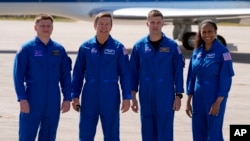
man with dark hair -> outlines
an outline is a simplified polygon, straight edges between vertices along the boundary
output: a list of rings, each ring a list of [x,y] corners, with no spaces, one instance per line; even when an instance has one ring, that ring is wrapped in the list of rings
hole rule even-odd
[[[120,82],[122,93],[122,102],[121,109],[122,113],[128,111],[130,107],[131,92],[130,85],[130,75],[128,54],[123,44],[111,37],[110,33],[112,26],[112,16],[108,13],[100,13],[95,17],[94,26],[97,35],[83,43],[79,49],[73,72],[72,85],[72,89],[73,107],[76,111],[80,111],[79,140],[82,141],[93,141],[96,131],[97,124],[100,117],[105,141],[119,141],[119,128],[120,116],[119,112],[120,106],[120,91],[118,82]],[[82,90],[81,103],[79,100],[81,93]]]
[[[148,35],[136,42],[133,48],[130,60],[131,67],[132,73],[132,109],[134,112],[138,112],[138,103],[136,98],[136,94],[139,90],[140,109],[141,115],[141,125],[142,141],[173,141],[173,134],[174,112],[179,110],[181,106],[181,100],[183,91],[184,93],[183,82],[183,76],[184,60],[181,51],[176,42],[169,38],[165,36],[162,32],[162,28],[164,24],[163,20],[163,16],[161,12],[157,10],[153,10],[148,13],[147,23],[146,23],[149,30],[149,35]]]

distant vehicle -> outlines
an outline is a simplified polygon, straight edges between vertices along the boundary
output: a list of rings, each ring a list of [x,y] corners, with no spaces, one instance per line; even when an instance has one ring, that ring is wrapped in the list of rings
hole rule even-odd
[[[174,24],[173,34],[173,38],[182,41],[183,47],[191,51],[194,47],[194,38],[196,33],[191,31],[191,25],[198,24],[201,20],[209,18],[216,21],[225,20],[232,20],[244,18],[250,16],[250,0],[0,0],[0,15],[33,15],[46,12],[53,15],[65,17],[80,20],[84,20],[84,18],[92,16],[100,12],[111,12],[115,18],[132,19],[139,19],[146,18],[148,11],[155,9],[160,10],[163,14],[166,22],[170,22]],[[218,39],[226,46],[226,41],[222,35],[218,35]]]

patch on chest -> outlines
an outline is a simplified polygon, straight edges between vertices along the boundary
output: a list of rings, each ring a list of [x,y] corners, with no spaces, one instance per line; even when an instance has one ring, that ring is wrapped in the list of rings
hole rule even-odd
[[[151,52],[151,48],[147,46],[145,48],[145,53],[150,52]]]
[[[206,58],[215,58],[215,53],[210,53],[206,55]]]
[[[43,56],[43,51],[41,50],[34,50],[33,54],[34,52],[34,56]]]
[[[60,51],[58,50],[52,50],[51,53],[53,56],[59,56],[60,55]]]
[[[97,53],[97,49],[96,48],[92,48],[91,50],[91,54],[96,54]]]
[[[170,48],[166,47],[160,47],[160,52],[170,52]]]
[[[105,49],[104,52],[104,54],[113,55],[115,54],[115,50],[113,49]]]

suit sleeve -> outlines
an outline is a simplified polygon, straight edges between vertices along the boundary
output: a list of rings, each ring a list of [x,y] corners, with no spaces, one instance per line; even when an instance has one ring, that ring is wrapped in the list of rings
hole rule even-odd
[[[139,63],[140,61],[138,53],[138,48],[135,46],[134,45],[130,58],[130,62],[131,78],[131,84],[132,90],[137,92],[138,91],[139,81],[139,71],[140,63]]]
[[[192,56],[189,63],[187,78],[186,83],[186,91],[187,95],[189,95],[194,94],[195,80],[195,76],[192,69]]]
[[[64,96],[63,100],[65,101],[67,100],[71,101],[71,60],[69,56],[67,54],[65,50],[63,50],[63,55],[61,71],[62,73],[60,81],[61,86],[63,95]]]
[[[84,48],[82,47],[80,47],[76,58],[75,64],[73,69],[72,82],[72,92],[71,94],[72,98],[79,98],[79,96],[80,96],[83,85],[84,76],[86,63],[84,62],[86,62],[85,57]]]
[[[17,52],[14,60],[13,73],[14,85],[18,101],[22,100],[27,99],[27,96],[25,92],[24,79],[25,81],[25,73],[28,67],[28,53],[27,48],[22,47],[20,51]]]
[[[228,52],[226,52],[222,54],[221,59],[221,67],[219,77],[219,86],[220,84],[219,88],[218,95],[219,96],[227,97],[231,87],[232,81],[232,76],[234,76],[234,72],[232,63],[232,59],[230,53]]]
[[[183,71],[185,63],[185,61],[184,57],[181,52],[180,48],[176,45],[175,44],[176,51],[175,49],[174,56],[174,60],[173,64],[174,68],[174,72],[175,86],[175,92],[178,93],[183,93],[184,91],[183,82],[184,84],[183,79]]]
[[[131,78],[131,74],[130,70],[128,54],[126,49],[124,48],[126,47],[122,47],[122,51],[120,52],[119,59],[119,68],[120,82],[122,91],[122,95],[123,99],[130,99],[132,98],[131,91],[131,82],[130,84]]]

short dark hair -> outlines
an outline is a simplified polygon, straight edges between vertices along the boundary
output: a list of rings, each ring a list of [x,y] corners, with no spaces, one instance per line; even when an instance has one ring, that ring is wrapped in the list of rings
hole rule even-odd
[[[111,20],[111,24],[112,26],[112,21],[113,17],[110,13],[104,12],[100,12],[102,13],[98,13],[95,17],[94,24],[98,24],[97,23],[99,19],[99,18],[106,17],[110,18]]]
[[[147,17],[147,21],[150,17],[157,17],[160,16],[163,20],[163,15],[159,10],[155,9],[154,9],[150,11],[149,12]]]
[[[52,16],[47,14],[40,14],[36,16],[35,19],[35,23],[39,23],[40,20],[51,20],[52,24],[54,20]]]

